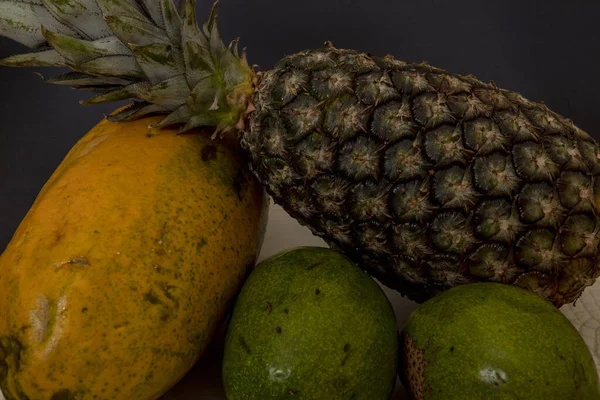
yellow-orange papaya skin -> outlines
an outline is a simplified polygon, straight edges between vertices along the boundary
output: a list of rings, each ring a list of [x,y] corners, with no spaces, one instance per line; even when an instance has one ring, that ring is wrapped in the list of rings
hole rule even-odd
[[[173,130],[148,128],[159,118],[145,118],[134,122],[116,123],[102,121],[74,146],[43,188],[0,258],[0,386],[7,400],[156,399],[178,381],[200,357],[254,264],[262,243],[266,223],[268,202],[264,191],[248,172],[241,150],[231,141],[211,139],[211,132],[195,132],[178,135]]]

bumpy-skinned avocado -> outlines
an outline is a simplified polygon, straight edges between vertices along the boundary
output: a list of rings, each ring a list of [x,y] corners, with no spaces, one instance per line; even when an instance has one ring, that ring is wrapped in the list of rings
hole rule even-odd
[[[410,316],[401,333],[401,346],[398,369],[401,380],[414,400],[460,400],[471,399],[510,400],[518,399],[537,400],[600,400],[597,373],[589,350],[582,338],[564,315],[551,303],[532,293],[515,286],[496,283],[474,283],[453,288],[421,304]]]
[[[390,399],[394,388],[398,353],[398,327],[392,307],[382,289],[367,273],[335,251],[317,247],[302,247],[287,250],[259,263],[246,281],[235,304],[226,336],[223,366],[224,387],[229,400],[278,399],[334,400],[338,399],[369,400]]]

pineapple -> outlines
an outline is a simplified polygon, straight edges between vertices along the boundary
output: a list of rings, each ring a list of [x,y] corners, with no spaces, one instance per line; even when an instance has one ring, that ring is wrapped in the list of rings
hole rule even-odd
[[[479,281],[501,282],[527,288],[558,306],[575,301],[598,276],[600,181],[600,147],[589,135],[547,107],[470,76],[459,76],[426,64],[399,61],[390,56],[379,57],[326,44],[323,48],[299,52],[285,57],[269,71],[256,71],[237,50],[237,41],[225,46],[218,33],[215,6],[201,30],[197,25],[193,0],[187,0],[176,6],[171,0],[12,0],[0,2],[0,33],[36,50],[31,53],[12,56],[0,62],[5,66],[58,66],[72,69],[47,81],[99,93],[83,104],[97,104],[133,98],[133,104],[108,118],[119,122],[156,114],[165,114],[156,127],[179,125],[182,132],[201,126],[216,127],[216,134],[237,136],[249,155],[251,169],[276,202],[301,223],[388,286],[419,303],[453,286]]]

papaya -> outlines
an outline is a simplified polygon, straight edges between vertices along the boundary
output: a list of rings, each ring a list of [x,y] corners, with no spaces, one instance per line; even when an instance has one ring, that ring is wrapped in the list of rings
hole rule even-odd
[[[7,399],[57,400],[120,399],[156,399],[183,377],[203,353],[254,264],[261,247],[266,225],[268,201],[264,190],[249,172],[241,149],[228,139],[211,139],[212,132],[198,130],[183,135],[168,129],[154,130],[150,127],[160,119],[148,117],[130,122],[112,123],[105,119],[77,142],[40,191],[0,258],[0,388]]]

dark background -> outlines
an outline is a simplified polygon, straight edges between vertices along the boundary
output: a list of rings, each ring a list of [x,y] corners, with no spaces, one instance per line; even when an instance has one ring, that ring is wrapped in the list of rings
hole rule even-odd
[[[273,65],[281,56],[308,48],[320,47],[326,39],[332,41],[337,48],[352,48],[378,55],[390,54],[407,61],[427,61],[431,64],[461,74],[471,73],[485,81],[494,80],[498,86],[518,91],[531,100],[544,101],[551,109],[574,120],[578,126],[598,138],[596,127],[600,125],[597,99],[600,94],[600,0],[579,1],[459,0],[452,1],[386,0],[222,0],[220,6],[220,25],[223,37],[227,41],[240,37],[242,47],[247,47],[249,61],[265,69]],[[77,101],[89,97],[87,93],[43,83],[33,72],[41,72],[48,77],[59,70],[1,68],[0,73],[0,252],[3,250],[42,186],[75,142],[117,105],[82,107]],[[0,58],[25,50],[22,46],[0,37]],[[199,19],[204,20],[212,4],[209,0],[197,5]]]

